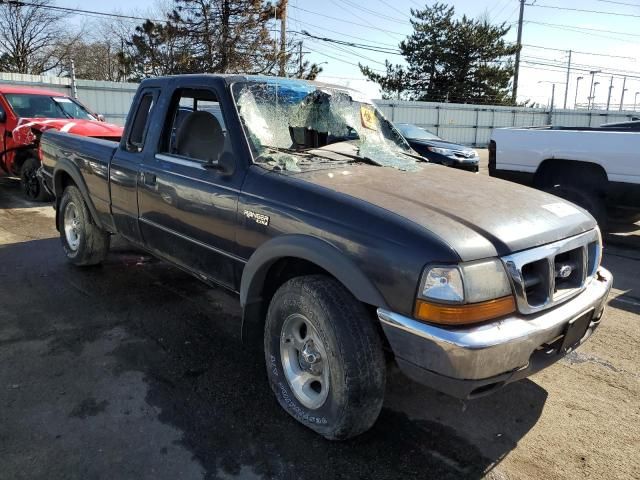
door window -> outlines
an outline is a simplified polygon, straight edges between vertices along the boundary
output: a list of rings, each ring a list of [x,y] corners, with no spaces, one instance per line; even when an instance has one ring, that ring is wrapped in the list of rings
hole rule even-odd
[[[150,115],[154,102],[154,94],[150,92],[143,95],[138,105],[138,108],[135,114],[127,142],[127,150],[137,152],[142,151],[146,134],[147,126]]]
[[[159,150],[160,152],[202,162],[216,162],[227,148],[228,138],[221,107],[213,91],[201,89],[183,89],[176,92],[167,116]]]

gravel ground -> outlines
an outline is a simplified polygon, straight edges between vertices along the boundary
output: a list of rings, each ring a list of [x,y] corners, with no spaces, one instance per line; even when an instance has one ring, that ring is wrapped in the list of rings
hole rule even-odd
[[[78,270],[65,262],[53,223],[53,209],[22,201],[15,182],[0,181],[0,369],[0,479],[227,479],[440,478],[545,479],[640,479],[640,237],[633,237],[635,248],[608,247],[603,262],[616,276],[610,306],[596,335],[576,353],[530,379],[516,383],[491,396],[468,402],[457,401],[407,380],[396,371],[390,374],[386,403],[377,425],[369,432],[349,442],[329,443],[292,421],[271,396],[261,363],[240,345],[238,300],[223,290],[212,289],[180,271],[117,243],[104,266]]]

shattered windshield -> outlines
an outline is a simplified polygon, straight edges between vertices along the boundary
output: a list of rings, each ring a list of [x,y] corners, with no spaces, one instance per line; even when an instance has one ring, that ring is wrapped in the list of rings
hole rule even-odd
[[[412,151],[403,138],[369,101],[357,92],[339,87],[327,87],[300,80],[266,78],[239,82],[232,86],[233,95],[248,138],[256,157],[257,162],[284,170],[299,171],[305,167],[332,162],[361,162],[407,170],[418,170],[418,160],[412,156]]]

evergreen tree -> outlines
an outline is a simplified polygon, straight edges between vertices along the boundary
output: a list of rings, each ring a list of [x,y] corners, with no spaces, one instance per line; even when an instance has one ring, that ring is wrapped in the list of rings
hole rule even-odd
[[[151,76],[185,73],[237,73],[273,75],[278,71],[279,57],[285,56],[289,76],[314,79],[321,70],[317,65],[304,61],[300,70],[295,45],[290,42],[284,52],[280,52],[270,33],[274,16],[278,16],[282,3],[275,5],[258,0],[173,0],[170,10],[165,13],[166,22],[158,23],[149,20],[137,27],[135,32],[127,42],[128,52],[120,57],[122,69],[130,73],[132,79],[140,79]]]
[[[414,32],[398,46],[408,66],[392,65],[386,61],[386,74],[379,74],[365,66],[359,65],[363,74],[380,85],[385,96],[427,101],[443,102],[509,104],[510,100],[510,80],[513,75],[513,66],[509,58],[516,53],[517,47],[509,45],[503,40],[510,28],[506,24],[492,25],[485,19],[477,20],[464,16],[459,19],[455,18],[455,9],[439,2],[420,10],[411,10],[413,18],[411,22]]]

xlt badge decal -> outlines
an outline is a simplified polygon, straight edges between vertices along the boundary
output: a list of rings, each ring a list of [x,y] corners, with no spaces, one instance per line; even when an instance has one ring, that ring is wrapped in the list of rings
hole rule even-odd
[[[251,211],[247,210],[244,210],[244,214],[246,218],[251,219],[252,219],[257,223],[261,225],[268,226],[270,218],[269,216]]]

